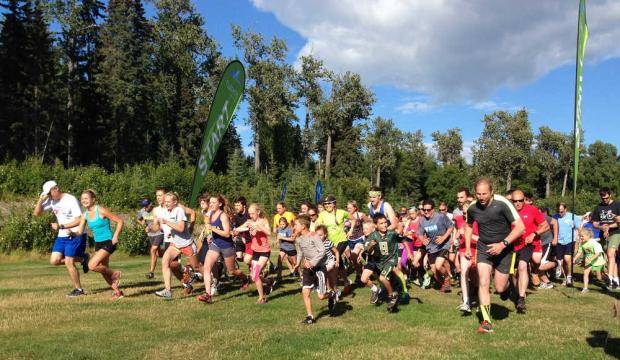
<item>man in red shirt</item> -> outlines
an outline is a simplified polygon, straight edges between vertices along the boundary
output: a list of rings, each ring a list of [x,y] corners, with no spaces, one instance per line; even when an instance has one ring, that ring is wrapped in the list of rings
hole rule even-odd
[[[525,230],[519,239],[515,243],[514,247],[516,259],[518,259],[518,291],[519,295],[516,306],[517,311],[521,313],[525,312],[525,296],[529,280],[528,269],[528,264],[531,260],[534,252],[542,252],[542,248],[539,235],[549,230],[549,226],[544,215],[539,209],[532,205],[525,203],[525,196],[522,190],[515,190],[512,194],[511,199],[525,226]]]

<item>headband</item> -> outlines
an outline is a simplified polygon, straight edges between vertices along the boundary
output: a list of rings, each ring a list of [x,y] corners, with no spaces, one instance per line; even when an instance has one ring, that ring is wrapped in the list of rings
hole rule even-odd
[[[369,191],[368,195],[370,196],[368,197],[380,197],[382,196],[382,192],[380,191]]]

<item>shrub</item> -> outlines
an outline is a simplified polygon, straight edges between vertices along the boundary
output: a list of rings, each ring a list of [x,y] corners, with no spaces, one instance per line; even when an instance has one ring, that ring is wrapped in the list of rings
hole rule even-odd
[[[0,252],[9,253],[15,250],[33,250],[44,253],[51,250],[55,237],[55,233],[51,228],[50,224],[53,220],[53,216],[49,214],[39,217],[32,216],[32,209],[25,207],[20,207],[13,210],[4,221],[0,231]]]
[[[119,238],[118,249],[132,256],[148,254],[150,245],[148,237],[144,229],[138,226],[129,225],[124,227]]]

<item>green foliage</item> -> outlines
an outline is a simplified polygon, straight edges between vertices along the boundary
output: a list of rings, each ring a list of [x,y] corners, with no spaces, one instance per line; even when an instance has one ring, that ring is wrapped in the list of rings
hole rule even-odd
[[[149,252],[150,245],[148,237],[144,229],[139,226],[127,225],[123,229],[119,238],[118,249],[132,256],[148,254]]]
[[[460,128],[454,128],[452,129],[448,129],[444,135],[438,131],[433,132],[431,135],[434,142],[433,146],[437,153],[438,159],[445,165],[452,165],[461,163],[463,160],[461,156],[461,153],[463,149],[463,142]]]
[[[12,210],[10,214],[4,219],[0,228],[0,252],[5,253],[9,253],[16,250],[33,250],[39,252],[47,252],[51,250],[55,237],[54,231],[51,228],[50,223],[52,222],[53,216],[49,214],[41,217],[36,217],[32,216],[32,209],[27,207],[19,207]]]
[[[438,204],[441,200],[448,204],[449,208],[453,208],[456,204],[456,199],[455,199],[457,191],[460,187],[471,188],[471,183],[466,170],[454,165],[450,165],[439,168],[429,176],[426,182],[426,188],[427,196],[432,199]]]

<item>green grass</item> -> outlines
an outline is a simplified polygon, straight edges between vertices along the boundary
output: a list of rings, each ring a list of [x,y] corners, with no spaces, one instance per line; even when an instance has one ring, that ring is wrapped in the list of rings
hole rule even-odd
[[[265,306],[255,305],[255,290],[244,293],[233,290],[215,298],[215,304],[206,305],[184,295],[175,281],[174,300],[167,303],[151,294],[161,288],[159,273],[154,281],[144,279],[149,258],[115,254],[112,258],[112,266],[123,271],[123,285],[126,297],[117,303],[110,303],[110,292],[100,275],[93,273],[82,275],[83,285],[89,295],[78,299],[66,299],[65,294],[71,290],[65,268],[49,266],[46,258],[29,255],[12,256],[0,258],[0,359],[44,358],[65,359],[120,359],[165,358],[306,359],[505,358],[559,359],[620,357],[620,326],[618,318],[612,317],[612,303],[619,294],[604,294],[594,286],[589,294],[581,295],[578,289],[559,288],[545,291],[530,291],[527,315],[516,314],[513,305],[493,295],[494,314],[499,314],[494,333],[489,335],[476,334],[477,320],[475,316],[463,317],[456,309],[460,299],[456,292],[444,296],[433,290],[412,289],[413,300],[396,314],[388,314],[383,306],[369,305],[369,289],[357,289],[354,296],[345,297],[341,306],[343,313],[337,317],[321,316],[316,324],[309,326],[298,324],[305,315],[298,284],[292,280],[274,292]],[[313,298],[315,314],[325,313],[326,303]]]

